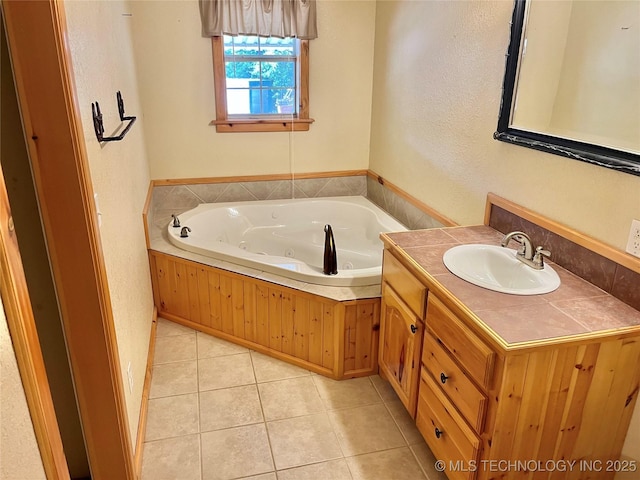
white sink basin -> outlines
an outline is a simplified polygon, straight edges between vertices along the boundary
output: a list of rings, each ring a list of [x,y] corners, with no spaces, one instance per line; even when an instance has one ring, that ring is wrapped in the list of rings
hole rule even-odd
[[[543,270],[536,270],[517,259],[515,250],[493,245],[473,244],[455,246],[444,253],[443,260],[445,266],[455,275],[475,285],[499,292],[518,295],[532,295],[548,293],[558,288],[560,284],[560,279],[557,274],[550,266],[545,264]]]

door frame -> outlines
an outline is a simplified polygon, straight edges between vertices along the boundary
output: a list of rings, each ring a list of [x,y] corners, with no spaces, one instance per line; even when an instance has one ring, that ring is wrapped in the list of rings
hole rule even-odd
[[[93,480],[127,480],[136,478],[111,304],[93,196],[93,192],[68,47],[63,2],[52,0],[35,1],[1,0],[21,115],[55,284],[61,311],[63,325],[91,472]],[[54,458],[43,454],[46,472],[55,470],[58,466]],[[39,407],[30,404],[32,416],[37,418]],[[24,284],[17,293],[23,296],[27,295]]]
[[[27,285],[10,209],[4,177],[0,166],[0,291],[8,328],[16,359],[45,473],[48,480],[66,480],[70,478],[44,364],[32,309],[27,289]]]

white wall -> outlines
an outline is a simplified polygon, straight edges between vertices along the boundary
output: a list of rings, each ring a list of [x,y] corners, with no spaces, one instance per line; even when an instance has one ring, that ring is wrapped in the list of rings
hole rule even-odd
[[[14,349],[9,334],[4,308],[0,299],[0,379],[1,383],[0,394],[0,480],[42,480],[46,478],[29,411],[22,382],[19,373]]]
[[[149,183],[148,167],[144,145],[143,126],[144,120],[139,118],[123,141],[99,144],[94,134],[90,103],[98,101],[104,116],[105,136],[110,135],[120,124],[116,103],[116,91],[122,91],[126,115],[140,115],[141,111],[131,43],[129,7],[125,1],[88,1],[66,0],[65,4],[69,45],[71,50],[77,93],[94,191],[98,193],[99,208],[102,213],[101,240],[111,298],[131,439],[135,445],[147,358],[153,306],[148,260],[141,216]],[[132,366],[134,389],[130,393],[127,379],[127,366],[130,361]]]
[[[142,107],[144,112],[146,144],[152,178],[183,178],[321,171],[368,168],[369,158],[369,133],[372,83],[375,1],[317,0],[319,38],[310,41],[310,116],[316,120],[308,132],[286,133],[217,133],[209,123],[215,116],[211,39],[202,38],[197,0],[178,1],[132,1],[133,33]]]
[[[482,224],[487,192],[493,192],[620,249],[624,249],[631,221],[640,217],[640,177],[627,174],[493,140],[492,135],[496,128],[513,3],[505,1],[379,1],[377,7],[370,168],[424,202],[461,224]],[[640,460],[640,443],[636,434],[640,429],[640,402],[638,402],[628,438],[622,453]]]

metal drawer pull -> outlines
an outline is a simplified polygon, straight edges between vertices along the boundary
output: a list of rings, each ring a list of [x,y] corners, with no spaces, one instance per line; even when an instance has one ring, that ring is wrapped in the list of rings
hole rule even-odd
[[[440,379],[443,385],[444,384],[445,384],[449,376],[447,376],[443,373],[440,374]]]
[[[435,430],[435,434],[438,439],[442,436],[444,432],[440,430],[436,427]]]
[[[414,325],[412,324],[410,327],[412,333],[415,334],[417,332],[418,328]]]

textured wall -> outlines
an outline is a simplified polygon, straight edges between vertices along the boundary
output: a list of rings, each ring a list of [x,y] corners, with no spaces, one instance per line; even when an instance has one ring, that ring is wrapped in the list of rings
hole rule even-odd
[[[319,38],[310,42],[310,116],[316,120],[308,132],[219,134],[209,123],[215,116],[211,40],[202,38],[197,0],[132,2],[133,34],[139,82],[145,87],[140,92],[145,118],[145,137],[152,178],[185,178],[256,174],[364,169],[368,167],[375,7],[375,1],[317,0]]]
[[[624,249],[632,218],[640,218],[640,177],[627,174],[493,140],[492,136],[496,128],[513,4],[506,1],[380,1],[377,6],[370,168],[400,187],[460,224],[482,223],[486,192],[494,192],[620,249]]]
[[[381,1],[377,4],[370,168],[416,197],[462,225],[482,223],[486,194],[493,192],[532,209],[620,249],[624,249],[631,221],[640,217],[640,178],[615,171],[493,140],[492,135],[496,127],[513,3],[505,1]],[[623,453],[640,460],[640,443],[637,436],[640,426],[639,401]]]
[[[99,208],[102,213],[101,240],[109,285],[132,442],[135,442],[146,366],[153,305],[148,261],[141,215],[149,182],[149,177],[143,135],[143,119],[139,118],[123,141],[99,145],[94,133],[91,112],[91,103],[99,100],[105,123],[105,136],[111,134],[120,124],[116,104],[116,91],[122,91],[127,115],[141,115],[131,43],[129,8],[127,2],[115,1],[65,1],[65,8],[76,86],[94,191],[98,193]],[[130,392],[127,380],[127,366],[130,361],[132,366],[134,389]]]
[[[33,427],[17,365],[15,354],[9,333],[3,306],[0,299],[0,377],[2,385],[0,389],[0,480],[42,480],[46,478],[34,432]]]

